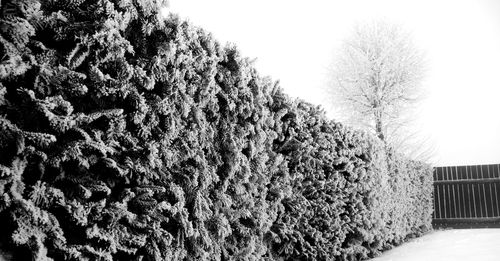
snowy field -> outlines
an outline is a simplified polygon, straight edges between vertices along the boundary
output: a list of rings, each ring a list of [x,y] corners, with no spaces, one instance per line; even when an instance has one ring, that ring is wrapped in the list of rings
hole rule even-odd
[[[457,229],[455,230],[448,230],[434,231],[422,237],[414,239],[400,246],[386,252],[379,257],[370,260],[373,261],[465,261],[500,261],[500,229]]]

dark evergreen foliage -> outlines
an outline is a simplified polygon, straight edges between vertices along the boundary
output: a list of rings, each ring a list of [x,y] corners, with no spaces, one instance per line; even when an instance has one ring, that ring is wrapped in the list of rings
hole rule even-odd
[[[172,16],[163,21],[158,12],[163,0],[4,0],[0,7],[0,220],[4,228],[0,236],[1,250],[17,259],[60,260],[349,260],[375,255],[383,249],[429,229],[432,209],[431,168],[423,164],[406,160],[391,151],[387,152],[375,139],[327,120],[319,108],[289,98],[271,80],[259,76],[248,59],[241,57],[235,47],[222,47],[208,34]]]

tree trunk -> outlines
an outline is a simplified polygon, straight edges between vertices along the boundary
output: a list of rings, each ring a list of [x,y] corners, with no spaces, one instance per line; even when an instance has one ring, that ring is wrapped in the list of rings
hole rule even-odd
[[[376,113],[375,122],[375,131],[377,136],[384,142],[385,142],[385,137],[383,127],[383,123],[381,117],[382,116],[378,114],[380,113]]]

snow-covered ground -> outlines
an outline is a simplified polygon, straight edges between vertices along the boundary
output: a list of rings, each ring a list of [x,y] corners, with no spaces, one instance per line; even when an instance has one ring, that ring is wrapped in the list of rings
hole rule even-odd
[[[440,230],[432,232],[422,237],[414,239],[402,245],[384,253],[380,256],[370,261],[462,261],[500,261],[500,229],[457,229],[455,230]]]

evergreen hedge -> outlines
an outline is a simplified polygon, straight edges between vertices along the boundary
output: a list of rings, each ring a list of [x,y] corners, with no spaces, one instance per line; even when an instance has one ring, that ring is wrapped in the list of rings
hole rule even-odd
[[[259,76],[249,60],[241,56],[234,46],[223,47],[207,33],[174,16],[164,19],[157,13],[164,0],[5,0],[0,7],[0,220],[3,226],[0,241],[4,255],[21,260],[233,260],[356,260],[376,255],[380,251],[430,229],[432,208],[431,168],[425,164],[406,159],[368,135],[348,128],[327,119],[321,109],[299,100],[292,100],[271,80]]]

